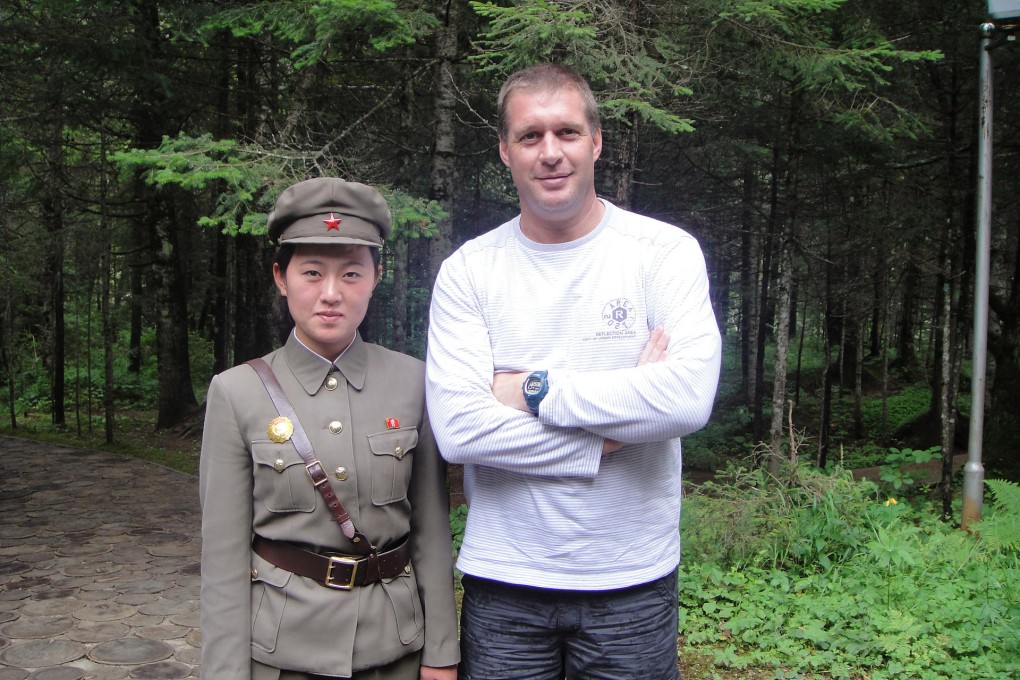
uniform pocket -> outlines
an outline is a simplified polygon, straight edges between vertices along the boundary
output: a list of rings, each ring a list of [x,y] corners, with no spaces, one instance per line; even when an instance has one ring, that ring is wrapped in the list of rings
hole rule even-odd
[[[252,455],[255,463],[254,478],[254,497],[261,501],[270,512],[312,512],[316,506],[315,490],[305,468],[305,464],[291,442],[277,443],[269,441],[252,441]]]
[[[271,653],[275,651],[285,607],[288,599],[286,586],[292,574],[270,563],[253,553],[252,566],[251,603],[252,621],[251,638],[253,646]]]
[[[412,466],[412,452],[418,441],[418,430],[411,428],[407,429],[390,430],[367,436],[370,449],[373,455],[371,467],[372,481],[372,500],[375,505],[382,505],[406,500]]]
[[[398,635],[402,644],[409,645],[422,634],[424,627],[424,617],[414,577],[408,573],[382,582],[382,586],[390,601],[396,620]]]

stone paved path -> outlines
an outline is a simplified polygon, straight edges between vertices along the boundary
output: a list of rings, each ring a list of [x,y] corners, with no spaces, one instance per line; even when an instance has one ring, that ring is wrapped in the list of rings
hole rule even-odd
[[[133,458],[0,436],[0,680],[120,680],[126,678],[155,680],[199,677],[199,596],[200,518],[195,477]]]

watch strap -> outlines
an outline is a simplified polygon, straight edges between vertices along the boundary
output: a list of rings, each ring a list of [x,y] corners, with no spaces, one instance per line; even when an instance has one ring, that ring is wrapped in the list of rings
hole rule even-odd
[[[522,391],[527,405],[533,414],[538,415],[539,405],[548,393],[548,371],[544,370],[538,370],[529,374],[522,384]],[[540,385],[539,389],[536,391],[529,390],[529,384],[537,380]]]

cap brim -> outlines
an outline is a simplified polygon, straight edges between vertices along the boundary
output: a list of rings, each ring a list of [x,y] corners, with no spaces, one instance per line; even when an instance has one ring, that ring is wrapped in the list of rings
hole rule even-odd
[[[372,241],[352,237],[336,236],[324,237],[326,236],[305,236],[281,240],[280,245],[298,244],[315,245],[362,245],[370,247],[381,248],[382,244]]]

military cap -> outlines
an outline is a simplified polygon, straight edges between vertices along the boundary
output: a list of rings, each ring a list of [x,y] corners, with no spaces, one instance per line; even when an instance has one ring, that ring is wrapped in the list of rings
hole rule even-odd
[[[330,177],[321,177],[303,181],[290,186],[281,193],[267,223],[270,239],[281,244],[349,244],[381,247],[391,230],[391,214],[385,201],[376,189],[363,184]]]

